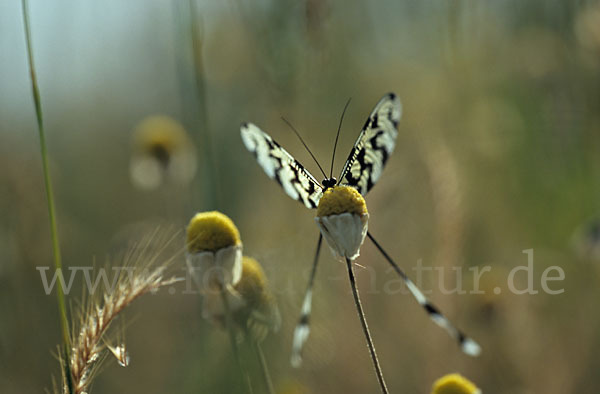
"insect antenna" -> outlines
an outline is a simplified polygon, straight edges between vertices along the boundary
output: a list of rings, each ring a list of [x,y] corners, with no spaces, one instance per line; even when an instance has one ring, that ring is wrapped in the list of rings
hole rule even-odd
[[[466,354],[472,356],[478,356],[482,350],[477,343],[455,327],[425,296],[406,274],[390,257],[369,232],[366,233],[369,238],[393,268],[404,281],[412,295],[426,312],[432,321],[442,328],[453,338],[457,341],[462,351]]]
[[[294,132],[311,156],[316,163],[325,178],[327,178],[326,174],[320,165],[316,158],[311,151],[298,132],[288,120],[283,117],[280,118],[294,131]]]
[[[300,318],[294,331],[292,350],[291,363],[293,367],[299,367],[302,361],[301,354],[303,346],[307,339],[310,332],[310,318],[312,306],[312,292],[322,241],[322,235],[320,232],[317,247],[305,295],[303,300]]]
[[[340,120],[334,144],[333,153],[331,163],[330,175],[329,178],[331,179],[333,175],[333,171],[335,156],[337,144],[341,129],[342,124],[346,110],[348,107],[350,103],[352,98],[349,98],[344,107]]]

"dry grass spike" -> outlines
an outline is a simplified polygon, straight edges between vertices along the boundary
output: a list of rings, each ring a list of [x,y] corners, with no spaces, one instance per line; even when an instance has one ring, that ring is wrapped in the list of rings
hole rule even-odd
[[[68,361],[69,376],[63,376],[63,393],[85,394],[97,373],[106,352],[111,351],[121,365],[126,366],[129,362],[129,357],[124,344],[111,347],[107,344],[106,337],[111,325],[120,314],[137,299],[146,294],[156,292],[159,288],[173,284],[181,280],[176,278],[165,278],[165,271],[173,259],[173,257],[160,263],[156,262],[170,241],[163,241],[153,233],[143,244],[135,245],[125,256],[122,265],[130,269],[121,270],[114,289],[109,289],[100,295],[91,295],[87,301],[83,301],[79,311],[74,312],[78,323],[73,325],[71,344],[71,355]],[[153,247],[158,244],[162,245],[158,250]]]

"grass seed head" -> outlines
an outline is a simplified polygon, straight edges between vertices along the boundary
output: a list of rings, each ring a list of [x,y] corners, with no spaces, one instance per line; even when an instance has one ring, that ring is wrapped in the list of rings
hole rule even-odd
[[[76,310],[70,343],[71,351],[70,358],[62,361],[68,363],[69,378],[63,374],[63,388],[68,388],[67,381],[71,384],[72,390],[62,390],[66,393],[84,394],[88,390],[97,374],[108,349],[122,366],[129,365],[129,355],[124,344],[113,347],[108,344],[107,334],[112,324],[121,313],[138,298],[146,294],[155,292],[161,287],[170,285],[180,280],[174,278],[164,279],[164,272],[172,260],[171,258],[161,263],[156,262],[161,253],[170,241],[161,239],[154,234],[143,243],[135,245],[125,256],[118,267],[129,267],[128,274],[121,274],[118,278],[114,290],[108,290],[99,294],[92,294],[82,302],[81,307]],[[149,248],[150,244],[164,244],[157,253]]]

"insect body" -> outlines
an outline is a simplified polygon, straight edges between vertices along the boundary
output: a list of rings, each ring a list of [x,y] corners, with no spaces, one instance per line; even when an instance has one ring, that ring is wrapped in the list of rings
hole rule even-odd
[[[291,198],[299,201],[309,208],[318,208],[316,221],[321,231],[299,322],[295,330],[292,353],[292,364],[299,365],[302,346],[308,336],[312,296],[312,289],[322,240],[323,236],[336,256],[347,262],[350,279],[360,315],[362,311],[355,286],[352,264],[365,237],[370,239],[405,282],[409,290],[435,323],[447,330],[450,335],[456,339],[464,352],[471,355],[477,355],[480,347],[452,325],[425,297],[422,293],[367,231],[367,222],[368,216],[363,198],[378,180],[389,157],[393,152],[398,132],[397,128],[402,112],[401,102],[394,93],[389,93],[378,102],[367,120],[346,161],[338,181],[319,167],[325,178],[321,183],[282,147],[267,134],[251,123],[244,123],[241,127],[241,137],[247,149],[254,154],[259,164],[269,177],[277,181]],[[366,328],[363,315],[363,324],[376,370],[379,367]],[[364,204],[364,212],[354,209]],[[329,212],[331,207],[329,200],[333,201],[334,211]],[[380,382],[384,392],[385,385],[381,377]],[[322,199],[327,200],[327,208],[322,203]],[[356,239],[352,243],[343,237]],[[357,203],[348,205],[348,199]],[[325,199],[326,194],[332,198]],[[328,211],[326,215],[322,211]]]

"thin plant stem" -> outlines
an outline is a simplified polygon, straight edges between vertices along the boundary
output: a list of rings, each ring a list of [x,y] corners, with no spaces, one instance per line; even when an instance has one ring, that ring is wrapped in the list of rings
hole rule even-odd
[[[190,32],[192,47],[192,53],[194,72],[194,80],[196,88],[199,107],[199,131],[201,138],[201,144],[203,149],[205,165],[204,171],[206,175],[205,182],[203,182],[203,188],[209,190],[208,197],[208,206],[212,209],[218,209],[219,199],[219,190],[217,169],[213,149],[212,137],[209,128],[206,88],[206,83],[204,73],[204,66],[202,34],[202,28],[198,22],[198,16],[196,8],[196,0],[188,0],[190,20]]]
[[[232,351],[236,360],[237,365],[243,385],[246,385],[248,393],[252,394],[253,392],[251,382],[249,377],[247,373],[244,369],[237,344],[229,302],[227,298],[226,289],[225,285],[220,285],[220,293],[223,305],[225,320],[225,324],[231,343]]]
[[[259,363],[263,377],[265,385],[267,389],[268,394],[275,394],[275,392],[267,363],[263,352],[260,343],[253,338],[250,338],[252,345],[259,360]]]
[[[61,256],[57,226],[52,185],[49,170],[47,155],[47,150],[44,129],[42,108],[41,101],[36,74],[33,55],[31,33],[27,0],[22,0],[22,9],[25,34],[33,97],[35,108],[39,135],[42,163],[50,225],[55,269],[58,271],[62,270]],[[57,299],[64,345],[65,359],[69,360],[69,348],[70,338],[64,292],[61,282],[57,280]]]
[[[382,393],[387,394],[388,390],[383,375],[378,359],[375,347],[372,340],[371,336],[363,310],[357,286],[352,263],[352,260],[346,258],[348,273],[354,299],[358,315],[360,319],[363,331],[369,350]]]

